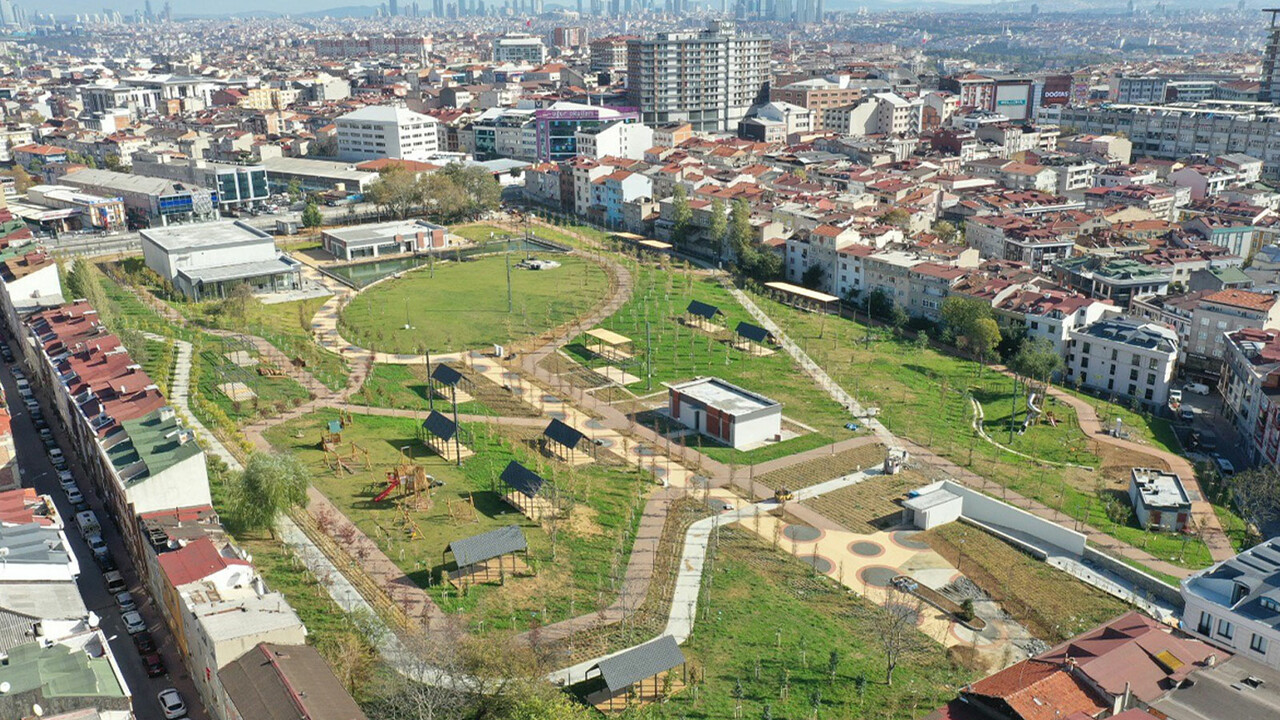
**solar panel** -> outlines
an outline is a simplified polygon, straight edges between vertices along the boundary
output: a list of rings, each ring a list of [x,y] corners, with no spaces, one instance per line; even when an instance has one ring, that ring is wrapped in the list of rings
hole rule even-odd
[[[461,568],[483,562],[496,557],[527,549],[527,542],[519,526],[512,525],[493,530],[479,535],[451,542],[447,548],[453,552],[457,566]]]
[[[536,496],[545,481],[541,476],[523,466],[519,462],[512,460],[500,475],[500,479],[513,489],[531,498]]]
[[[709,320],[713,318],[717,315],[723,314],[717,307],[697,300],[692,300],[689,304],[687,311],[689,314],[705,318]]]
[[[450,366],[443,364],[437,364],[431,375],[432,380],[449,387],[455,387],[463,378],[460,372]]]
[[[454,422],[437,411],[432,411],[422,424],[423,428],[433,435],[445,441],[451,440],[456,433],[457,428]]]
[[[745,322],[740,322],[735,329],[736,334],[753,342],[760,343],[765,343],[771,337],[771,333],[764,328]]]
[[[553,419],[544,431],[544,435],[553,441],[570,449],[576,448],[581,441],[585,436],[579,431],[557,419]]]

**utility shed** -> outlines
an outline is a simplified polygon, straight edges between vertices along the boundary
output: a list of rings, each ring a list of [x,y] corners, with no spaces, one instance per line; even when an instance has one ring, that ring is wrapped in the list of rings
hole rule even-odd
[[[1178,475],[1153,468],[1132,468],[1129,495],[1139,524],[1143,527],[1179,532],[1186,529],[1191,517],[1191,501]]]
[[[704,377],[677,384],[669,384],[669,410],[671,417],[688,427],[737,449],[749,448],[781,436],[782,405],[769,398],[714,377]]]
[[[685,658],[674,638],[670,635],[663,635],[655,639],[601,660],[587,671],[588,679],[594,671],[603,682],[604,687],[587,695],[587,701],[605,713],[623,710],[637,702],[641,704],[660,699],[662,692],[663,675],[676,668],[684,666]],[[668,685],[674,691],[676,684],[673,679]],[[627,692],[634,687],[634,692]]]
[[[963,498],[939,487],[929,492],[914,495],[903,502],[903,520],[922,530],[926,530],[955,521],[961,517],[963,506]]]

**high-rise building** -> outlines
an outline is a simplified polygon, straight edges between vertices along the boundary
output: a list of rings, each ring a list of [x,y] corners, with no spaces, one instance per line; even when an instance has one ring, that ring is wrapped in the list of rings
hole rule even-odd
[[[389,12],[390,16],[394,17],[399,15],[398,0],[389,0]]]
[[[643,121],[651,126],[688,122],[698,131],[719,132],[733,131],[752,105],[766,96],[770,72],[771,41],[767,36],[740,34],[731,21],[713,21],[701,32],[664,32],[650,39],[628,41],[628,102],[641,108]]]
[[[1264,54],[1262,83],[1259,94],[1259,101],[1280,104],[1280,7],[1262,11],[1270,15],[1270,24],[1268,28]]]

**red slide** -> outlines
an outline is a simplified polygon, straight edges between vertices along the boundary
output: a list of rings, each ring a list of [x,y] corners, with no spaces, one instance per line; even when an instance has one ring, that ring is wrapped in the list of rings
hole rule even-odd
[[[391,480],[388,486],[374,498],[374,502],[380,502],[387,498],[400,484],[400,480],[397,478]]]

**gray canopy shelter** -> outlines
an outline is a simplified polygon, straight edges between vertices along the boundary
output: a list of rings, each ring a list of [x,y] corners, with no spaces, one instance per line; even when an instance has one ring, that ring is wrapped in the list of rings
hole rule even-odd
[[[557,454],[572,462],[574,453],[579,447],[586,436],[581,432],[558,419],[552,419],[544,431],[544,440],[548,451],[554,453],[557,446],[563,450]]]
[[[508,502],[515,505],[524,514],[532,517],[534,512],[533,500],[537,497],[545,483],[545,479],[533,471],[527,468],[517,461],[511,460],[498,478],[513,491],[505,497]]]
[[[670,635],[663,635],[655,639],[601,660],[586,671],[588,680],[595,671],[604,683],[605,689],[588,697],[589,701],[598,708],[611,712],[615,709],[615,702],[621,695],[621,705],[616,709],[625,709],[629,701],[625,691],[634,686],[638,686],[636,694],[642,699],[646,696],[645,681],[653,681],[650,696],[655,697],[662,692],[658,675],[678,667],[683,667],[685,658],[674,637]]]
[[[499,581],[505,580],[506,572],[502,558],[512,556],[511,573],[517,572],[515,554],[523,554],[527,559],[528,545],[520,526],[510,525],[471,537],[451,542],[442,554],[442,562],[447,565],[447,555],[452,552],[458,570],[449,572],[449,579],[461,587],[478,582],[488,582],[495,573]],[[497,568],[492,568],[489,561],[498,558]]]

